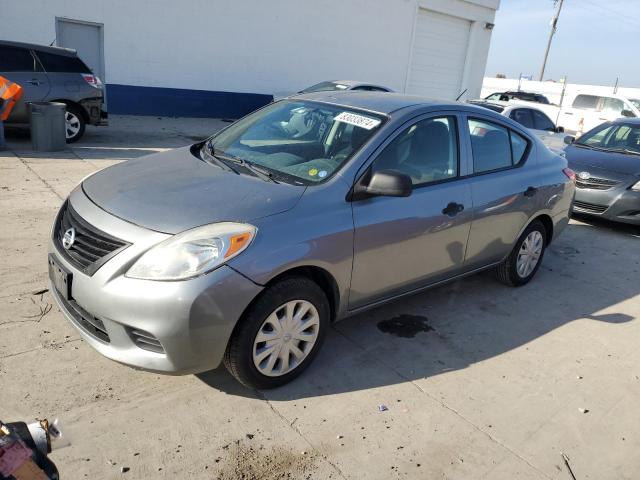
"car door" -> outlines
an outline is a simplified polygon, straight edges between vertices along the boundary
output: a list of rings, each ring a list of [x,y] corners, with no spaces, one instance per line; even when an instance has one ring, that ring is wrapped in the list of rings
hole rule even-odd
[[[534,127],[533,131],[543,142],[546,146],[560,150],[564,147],[564,132],[557,132],[556,127],[550,118],[546,114],[539,110],[531,109],[531,113],[533,118]]]
[[[22,87],[23,91],[22,98],[15,104],[7,123],[25,123],[29,122],[29,116],[27,106],[28,102],[40,101],[46,98],[50,87],[48,77],[42,70],[42,68],[29,49],[19,47],[0,45],[0,75],[16,83]]]
[[[379,148],[373,156],[374,160],[361,171],[363,176],[382,170],[395,170],[409,175],[413,185],[412,195],[405,197],[371,197],[352,202],[354,225],[354,255],[349,307],[353,309],[453,276],[462,268],[471,219],[471,196],[469,183],[459,178],[466,173],[466,163],[460,161],[466,158],[466,148],[460,148],[459,135],[460,118],[453,111],[423,116],[406,123]]]
[[[463,125],[465,137],[469,143],[472,159],[471,192],[473,204],[472,212],[473,216],[466,253],[465,270],[474,270],[500,261],[509,253],[520,233],[534,213],[540,209],[540,197],[538,190],[542,184],[536,166],[535,143],[522,131],[517,131],[495,119],[475,115],[467,117]]]

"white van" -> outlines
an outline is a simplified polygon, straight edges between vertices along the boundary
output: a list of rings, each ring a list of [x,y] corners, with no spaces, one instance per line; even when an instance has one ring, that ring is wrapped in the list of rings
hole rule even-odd
[[[640,117],[640,100],[630,99],[620,95],[615,94],[607,95],[597,95],[593,94],[579,93],[573,100],[571,107],[561,107],[559,113],[556,124],[568,131],[573,131],[580,135],[604,122],[611,121],[621,117]]]

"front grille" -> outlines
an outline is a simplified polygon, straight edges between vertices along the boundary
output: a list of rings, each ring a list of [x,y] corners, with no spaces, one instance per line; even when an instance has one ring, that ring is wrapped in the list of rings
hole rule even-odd
[[[584,189],[607,190],[619,184],[619,182],[611,180],[599,178],[592,177],[588,179],[584,179],[576,178],[576,187]]]
[[[127,331],[132,341],[140,348],[157,353],[165,353],[164,349],[160,342],[151,334],[145,331],[138,329],[127,327]]]
[[[576,210],[583,211],[591,213],[602,213],[607,210],[608,206],[599,205],[586,202],[579,201],[575,200],[574,203],[574,209]]]
[[[62,208],[59,216],[55,239],[61,253],[76,267],[88,275],[92,275],[98,268],[119,251],[129,245],[129,244],[106,233],[89,224],[77,214],[68,202]],[[75,239],[70,248],[65,249],[63,245],[64,234],[72,227],[75,232]]]
[[[73,300],[68,300],[59,295],[59,299],[65,308],[72,317],[75,323],[83,330],[92,336],[106,343],[110,343],[110,338],[106,330],[102,321],[86,311]]]

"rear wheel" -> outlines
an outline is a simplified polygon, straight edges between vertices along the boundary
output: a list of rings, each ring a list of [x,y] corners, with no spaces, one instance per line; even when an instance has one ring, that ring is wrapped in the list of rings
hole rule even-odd
[[[65,124],[66,142],[71,143],[75,142],[81,138],[85,132],[86,122],[82,111],[77,107],[73,105],[67,105],[65,116]]]
[[[326,295],[316,283],[304,277],[292,277],[280,281],[267,288],[245,314],[234,331],[228,345],[224,360],[225,366],[234,377],[247,387],[263,389],[272,388],[285,384],[297,377],[311,362],[317,353],[323,341],[329,322],[329,305]]]
[[[520,286],[529,282],[533,277],[539,268],[543,258],[546,247],[546,230],[543,224],[538,220],[534,220],[525,230],[514,247],[511,253],[496,269],[497,278],[503,283],[510,286]]]

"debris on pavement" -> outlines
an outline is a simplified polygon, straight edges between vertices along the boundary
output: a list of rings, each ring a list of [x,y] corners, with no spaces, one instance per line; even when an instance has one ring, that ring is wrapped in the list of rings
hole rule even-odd
[[[379,404],[381,405],[378,405],[378,410],[381,412],[387,411],[388,409],[389,408],[385,405],[383,404]]]
[[[123,466],[122,468],[121,466],[121,473],[125,473],[129,471],[131,469],[128,467]]]
[[[568,456],[565,453],[561,452],[561,455],[565,465],[567,468],[572,480],[577,480],[574,474],[570,465]]]
[[[585,408],[579,408],[579,411],[584,414],[588,413],[589,411],[589,409]]]

